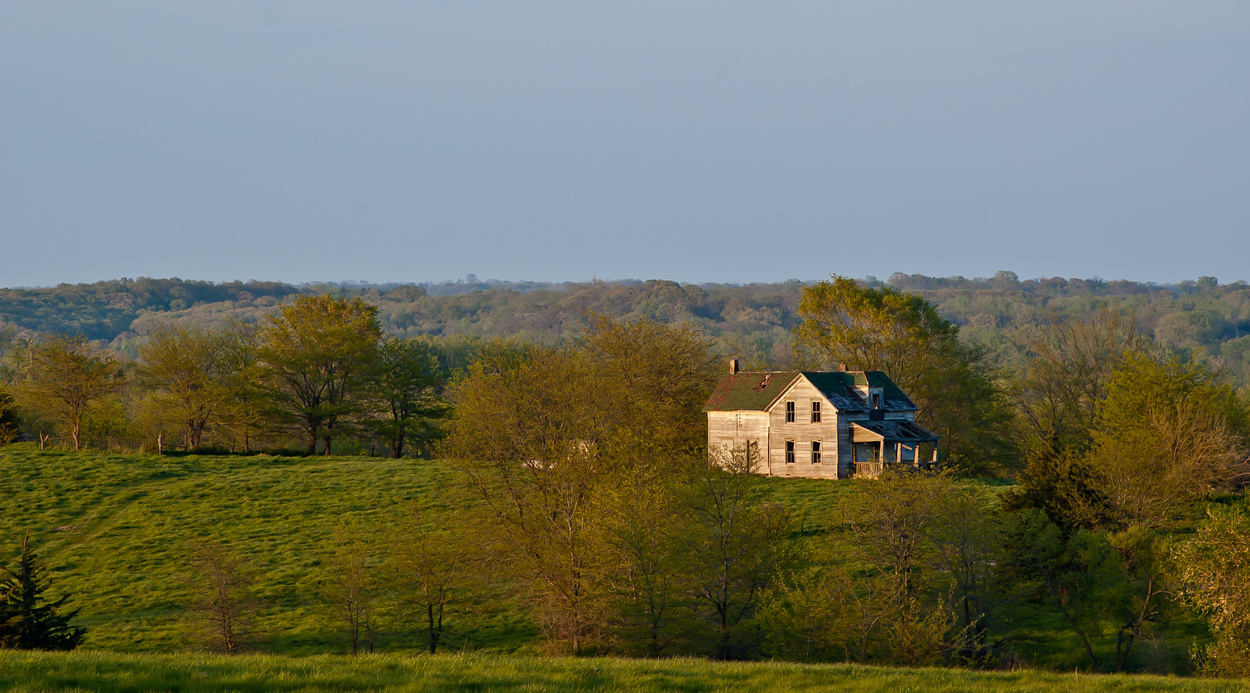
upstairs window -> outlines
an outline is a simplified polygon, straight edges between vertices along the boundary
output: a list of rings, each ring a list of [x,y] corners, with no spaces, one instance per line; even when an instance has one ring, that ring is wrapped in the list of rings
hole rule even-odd
[[[817,465],[821,464],[821,457],[822,453],[820,441],[812,441],[811,459],[812,465]]]
[[[872,409],[880,409],[881,405],[881,395],[878,393],[874,393],[871,395]]]
[[[821,423],[821,403],[818,401],[813,401],[811,405],[811,423]]]
[[[791,440],[787,440],[785,443],[785,462],[790,465],[795,464],[795,442]]]
[[[794,423],[796,420],[796,404],[792,401],[788,401],[786,404],[786,423]]]

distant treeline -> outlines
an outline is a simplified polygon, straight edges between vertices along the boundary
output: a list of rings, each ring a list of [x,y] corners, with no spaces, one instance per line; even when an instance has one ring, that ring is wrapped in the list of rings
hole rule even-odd
[[[786,367],[794,363],[791,331],[799,322],[798,307],[803,281],[766,284],[684,284],[661,280],[561,283],[479,281],[471,275],[463,281],[428,284],[311,284],[300,286],[271,282],[224,283],[142,278],[49,288],[0,290],[0,333],[51,332],[82,335],[133,357],[154,323],[171,321],[188,326],[219,325],[236,318],[252,323],[298,295],[330,294],[359,298],[377,307],[380,324],[387,333],[400,337],[431,336],[507,337],[542,343],[559,343],[583,325],[587,313],[692,325],[717,341],[721,352],[745,357],[754,367]],[[1221,285],[1213,276],[1174,284],[1055,278],[1021,280],[1012,272],[1000,272],[989,278],[933,277],[895,273],[884,282],[870,276],[861,281],[868,286],[886,284],[925,297],[947,319],[960,327],[963,340],[984,347],[1009,371],[1018,371],[1024,363],[1022,344],[1053,315],[1065,318],[1086,316],[1103,306],[1133,311],[1138,329],[1161,345],[1189,354],[1201,352],[1231,373],[1240,390],[1250,385],[1250,286],[1243,281]]]

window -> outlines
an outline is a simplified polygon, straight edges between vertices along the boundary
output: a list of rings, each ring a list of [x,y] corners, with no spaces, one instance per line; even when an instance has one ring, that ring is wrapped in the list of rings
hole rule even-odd
[[[871,396],[872,405],[872,409],[880,409],[881,405],[881,395],[878,393],[873,393]]]
[[[786,423],[792,423],[796,421],[796,407],[795,402],[789,400],[786,404]]]
[[[818,401],[813,401],[811,407],[811,423],[821,423],[821,403]]]
[[[791,440],[787,440],[785,443],[785,452],[786,458],[785,460],[786,464],[795,464],[795,442]]]
[[[817,465],[821,464],[821,457],[822,453],[820,441],[812,441],[811,461],[813,465]]]

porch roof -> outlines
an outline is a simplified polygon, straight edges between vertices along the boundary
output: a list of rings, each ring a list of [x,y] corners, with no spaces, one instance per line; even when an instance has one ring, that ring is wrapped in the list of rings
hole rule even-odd
[[[851,423],[851,436],[853,442],[877,442],[908,443],[937,442],[940,437],[936,434],[910,421],[886,421],[863,421]]]

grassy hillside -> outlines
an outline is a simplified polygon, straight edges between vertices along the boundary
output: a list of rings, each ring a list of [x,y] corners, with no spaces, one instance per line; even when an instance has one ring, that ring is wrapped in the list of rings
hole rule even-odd
[[[571,691],[606,690],[711,692],[724,690],[889,692],[898,691],[982,691],[1083,692],[1110,691],[1209,692],[1246,690],[1245,682],[1133,676],[1099,676],[1034,672],[992,673],[937,669],[893,669],[847,665],[805,665],[781,663],[723,663],[683,659],[661,660],[579,659],[467,655],[408,657],[394,655],[330,656],[291,658],[272,656],[138,655],[86,652],[64,654],[0,652],[0,688],[22,691],[67,690],[120,691],[149,690],[210,691],[397,690],[446,691]]]
[[[20,533],[29,528],[51,568],[56,589],[70,592],[89,633],[84,647],[132,651],[160,651],[186,647],[189,629],[180,617],[190,591],[184,580],[192,568],[188,542],[196,538],[222,541],[254,562],[260,594],[270,606],[261,615],[268,648],[287,653],[318,653],[340,650],[339,638],[321,616],[314,586],[322,556],[330,549],[335,528],[342,522],[356,523],[367,530],[384,522],[407,502],[437,507],[452,496],[451,472],[439,463],[362,458],[170,457],[28,450],[16,446],[0,450],[0,555],[7,562],[15,552]],[[488,613],[473,624],[475,646],[512,650],[536,641],[532,626]]]
[[[384,535],[394,515],[411,504],[433,510],[434,521],[454,521],[449,510],[469,502],[455,472],[440,462],[356,457],[307,458],[206,456],[153,456],[97,452],[39,451],[22,445],[0,448],[0,561],[11,562],[22,532],[29,529],[51,570],[55,590],[72,594],[72,606],[81,608],[80,621],[89,628],[85,648],[131,652],[167,652],[196,646],[183,608],[191,595],[186,579],[193,569],[188,542],[196,538],[221,541],[253,562],[265,608],[260,615],[264,651],[300,655],[346,652],[344,642],[318,599],[316,584],[324,575],[323,559],[332,549],[335,529],[344,522]],[[446,644],[455,649],[529,653],[540,649],[538,628],[506,599],[492,594],[452,616]],[[764,479],[772,494],[802,518],[801,536],[831,540],[834,550],[848,539],[843,508],[850,497],[872,490],[872,481]],[[1055,613],[1022,601],[1004,616],[1017,644],[1017,654],[1033,666],[1064,670],[1086,665],[1080,644]],[[1167,640],[1149,645],[1159,650],[1153,670],[1184,672],[1184,656],[1196,638],[1204,637],[1203,624],[1181,619],[1167,633]],[[409,622],[385,611],[379,647],[389,652],[420,651],[421,641]]]

